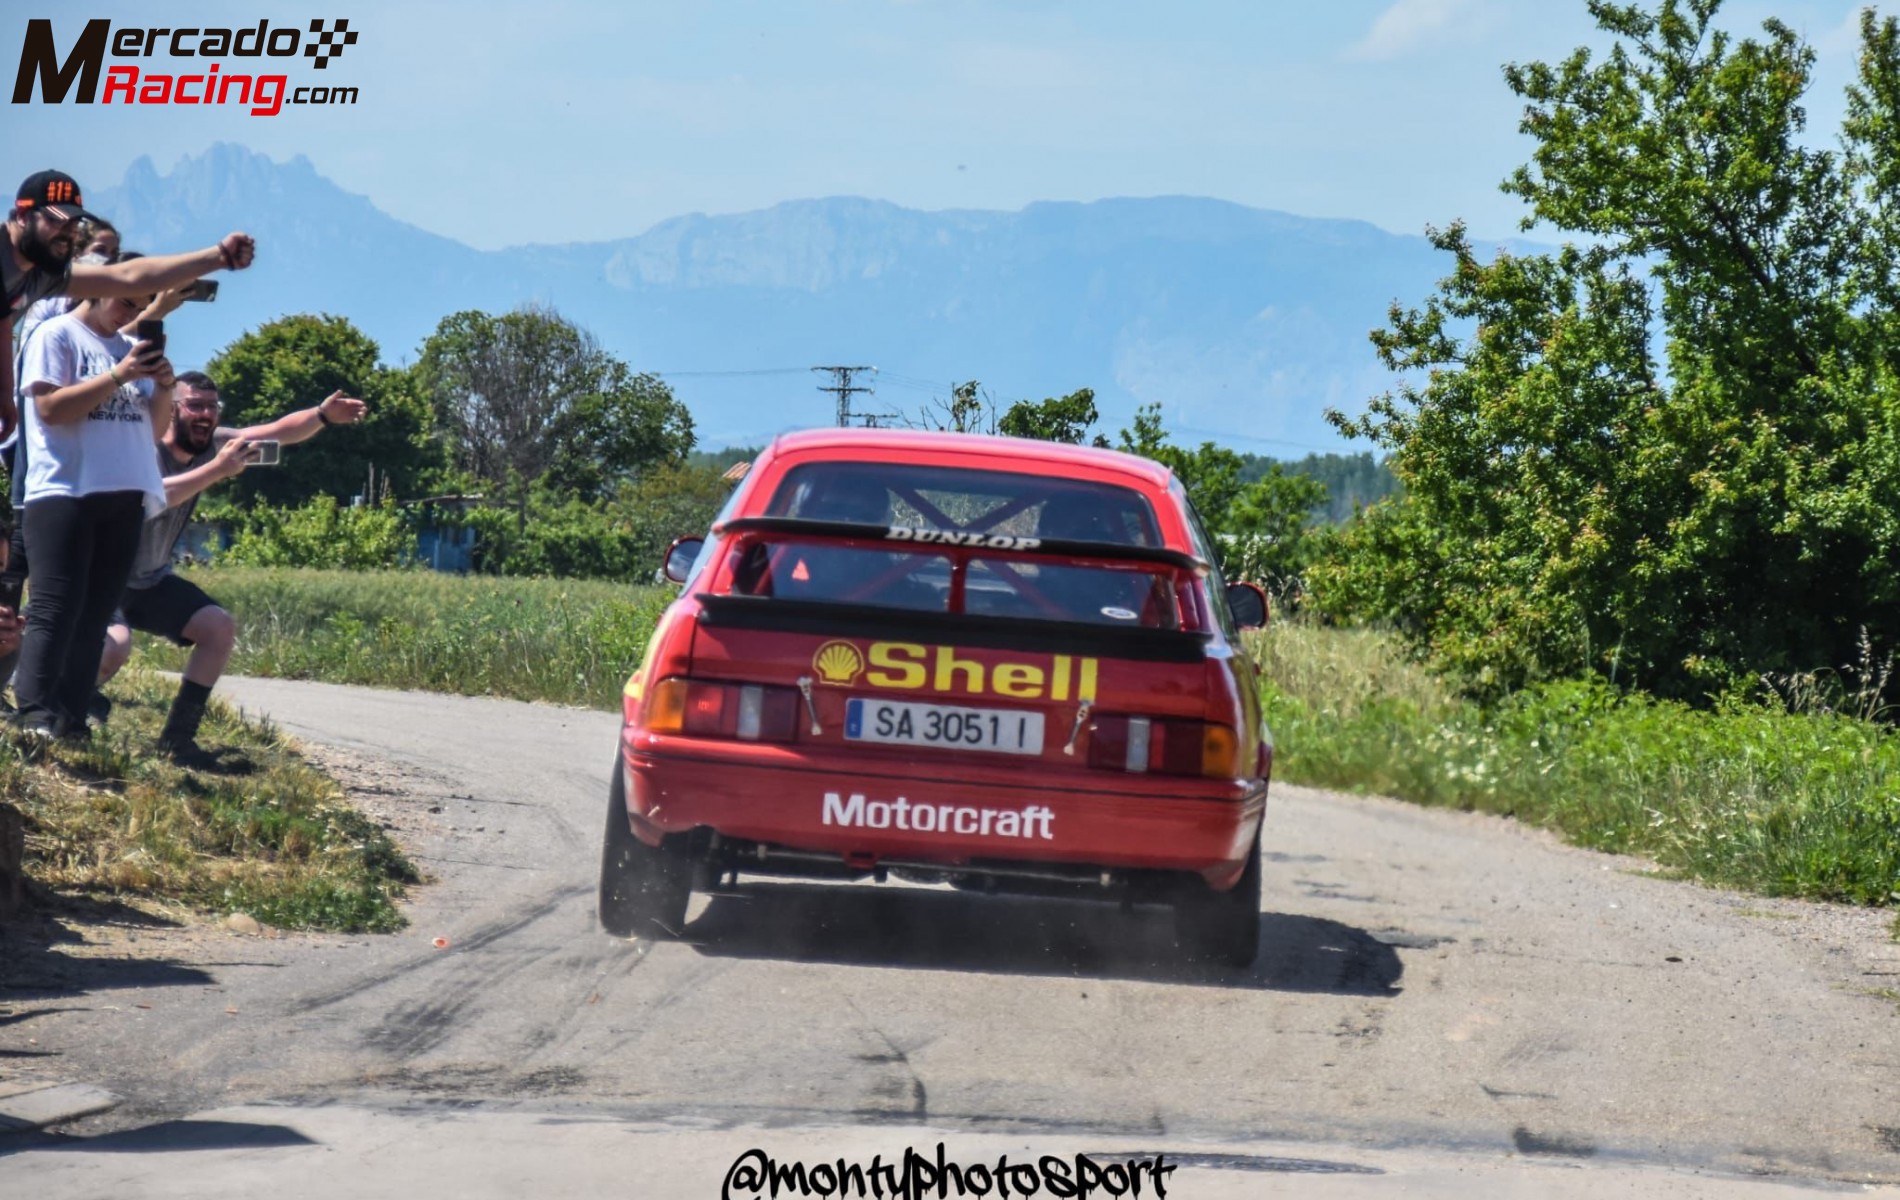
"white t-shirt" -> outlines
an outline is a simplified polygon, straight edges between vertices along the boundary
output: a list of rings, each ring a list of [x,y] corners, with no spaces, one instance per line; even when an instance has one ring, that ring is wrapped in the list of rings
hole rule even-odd
[[[141,491],[147,519],[165,510],[163,479],[159,471],[149,407],[156,385],[148,378],[129,381],[80,421],[54,425],[39,418],[36,404],[27,399],[21,409],[28,463],[24,502],[51,496],[78,496],[119,491]],[[131,340],[118,334],[101,337],[73,313],[47,320],[28,345],[18,390],[28,396],[35,384],[48,383],[60,389],[109,372],[133,346]]]
[[[78,301],[73,297],[65,295],[55,295],[36,301],[21,315],[14,330],[14,344],[18,353],[23,357],[25,345],[37,328],[46,321],[68,313],[77,306]]]

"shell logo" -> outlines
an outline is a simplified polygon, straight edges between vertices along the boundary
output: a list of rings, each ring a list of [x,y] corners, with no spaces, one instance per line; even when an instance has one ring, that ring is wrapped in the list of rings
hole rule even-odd
[[[821,683],[837,686],[850,686],[864,670],[864,658],[856,646],[848,641],[830,641],[819,647],[811,661]]]

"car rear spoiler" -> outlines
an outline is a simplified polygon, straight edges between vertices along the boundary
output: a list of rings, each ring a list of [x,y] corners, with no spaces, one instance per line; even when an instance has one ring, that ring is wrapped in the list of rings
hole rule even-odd
[[[709,627],[809,634],[827,637],[924,639],[969,648],[1059,653],[1154,662],[1195,663],[1203,660],[1212,635],[1202,631],[1165,630],[1026,618],[928,612],[854,604],[761,597],[695,593],[701,609],[700,624]]]
[[[1211,569],[1204,560],[1166,548],[1133,546],[1124,544],[984,534],[859,523],[822,521],[783,517],[747,517],[728,520],[712,527],[715,534],[784,534],[800,537],[883,542],[893,544],[893,550],[925,546],[1029,556],[1071,558],[1092,561],[1122,561],[1165,566],[1205,578]]]

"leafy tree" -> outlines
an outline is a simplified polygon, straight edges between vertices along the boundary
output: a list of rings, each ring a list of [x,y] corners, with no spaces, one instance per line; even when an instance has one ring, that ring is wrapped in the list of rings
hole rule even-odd
[[[1023,400],[1010,405],[997,423],[997,432],[1011,436],[1082,445],[1099,416],[1092,389],[1081,388],[1065,396],[1034,401]],[[1106,446],[1106,439],[1096,434],[1094,445]]]
[[[1333,524],[1340,524],[1352,518],[1359,509],[1399,492],[1398,481],[1386,464],[1367,451],[1356,454],[1311,453],[1300,459],[1283,462],[1264,456],[1243,453],[1240,480],[1248,485],[1280,468],[1290,474],[1312,478],[1324,488],[1326,499],[1313,515]]]
[[[1302,579],[1320,544],[1313,533],[1317,511],[1327,503],[1326,487],[1317,480],[1286,471],[1277,464],[1250,483],[1242,483],[1243,456],[1209,441],[1192,450],[1172,444],[1163,426],[1158,404],[1138,408],[1130,428],[1120,431],[1120,449],[1162,463],[1174,472],[1209,531],[1220,544],[1224,568],[1233,577],[1259,582],[1273,589],[1285,603],[1296,604],[1304,588]]]
[[[693,424],[687,409],[673,398],[670,390],[656,375],[629,373],[620,363],[613,363],[601,391],[580,397],[575,403],[545,477],[548,485],[587,500],[603,499],[649,466],[680,463],[694,444]]]
[[[954,385],[950,401],[933,400],[923,408],[916,423],[930,429],[1003,435],[1082,445],[1099,416],[1092,389],[1083,388],[1062,397],[1015,401],[999,415],[996,403],[977,381],[973,380]],[[1093,445],[1107,447],[1108,441],[1099,434],[1093,437]]]
[[[1297,606],[1304,591],[1303,577],[1316,554],[1315,512],[1327,503],[1326,486],[1313,477],[1294,473],[1275,464],[1266,475],[1245,486],[1229,508],[1224,533],[1228,538],[1224,566],[1233,577],[1261,583],[1279,596],[1285,606]]]
[[[280,467],[251,470],[216,488],[216,496],[241,504],[257,498],[273,504],[301,504],[317,494],[343,498],[365,493],[370,474],[402,496],[416,493],[440,464],[439,452],[430,438],[430,414],[409,372],[381,365],[379,345],[344,318],[324,315],[297,315],[274,320],[232,342],[208,364],[206,373],[217,383],[223,407],[222,424],[237,426],[265,423],[296,409],[312,407],[337,389],[367,401],[366,419],[347,429],[331,430],[285,451]]]
[[[478,530],[475,568],[485,573],[648,581],[661,564],[665,550],[676,537],[703,534],[731,492],[732,483],[710,468],[662,464],[641,474],[610,501],[589,501],[545,487],[531,493],[527,524],[517,524],[511,511],[495,508],[478,508],[463,518]]]
[[[958,432],[995,432],[994,406],[979,396],[979,384],[973,380],[954,386],[948,407],[949,429]]]
[[[1589,672],[1692,700],[1774,672],[1851,662],[1862,627],[1887,646],[1900,634],[1900,530],[1892,498],[1900,495],[1900,239],[1900,34],[1893,19],[1862,15],[1863,53],[1839,152],[1812,148],[1802,138],[1813,54],[1784,23],[1766,21],[1760,38],[1736,39],[1713,24],[1719,0],[1664,0],[1653,8],[1591,0],[1590,13],[1616,43],[1600,62],[1583,49],[1559,63],[1508,66],[1505,81],[1528,104],[1521,127],[1537,147],[1505,186],[1529,205],[1528,217],[1589,238],[1550,256],[1479,258],[1459,226],[1432,234],[1453,270],[1420,308],[1395,308],[1373,342],[1400,382],[1357,420],[1334,414],[1338,426],[1387,448],[1406,495],[1347,536],[1344,556],[1320,574],[1329,608],[1395,620],[1441,661],[1491,692],[1543,677]]]
[[[919,411],[916,419],[901,419],[906,426],[930,430],[969,433],[993,434],[997,432],[997,419],[995,403],[976,379],[953,385],[951,397],[948,401],[933,396]]]
[[[680,460],[693,447],[690,417],[657,377],[635,374],[599,347],[592,335],[547,308],[526,307],[500,316],[469,310],[446,317],[424,344],[418,368],[457,469],[514,498],[518,529],[526,526],[531,490],[537,482],[585,497],[598,495],[651,463]]]
[[[1130,428],[1120,431],[1118,449],[1159,462],[1174,471],[1209,530],[1222,533],[1228,529],[1229,510],[1243,488],[1240,479],[1241,455],[1207,440],[1195,451],[1172,444],[1162,423],[1160,404],[1147,404],[1137,410]]]

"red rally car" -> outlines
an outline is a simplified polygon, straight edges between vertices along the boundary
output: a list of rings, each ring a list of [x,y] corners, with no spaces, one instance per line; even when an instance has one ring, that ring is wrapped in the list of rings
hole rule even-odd
[[[1210,539],[1166,467],[1116,452],[1027,440],[956,434],[836,429],[782,436],[754,462],[705,538],[682,539],[668,555],[667,576],[684,585],[626,687],[620,752],[611,788],[598,907],[603,926],[615,936],[669,937],[682,927],[691,891],[740,872],[845,879],[898,873],[984,891],[1062,892],[1173,905],[1180,945],[1190,956],[1245,966],[1257,955],[1261,873],[1259,843],[1272,751],[1259,709],[1257,675],[1236,630],[1265,621],[1264,597],[1249,584],[1222,585]]]

